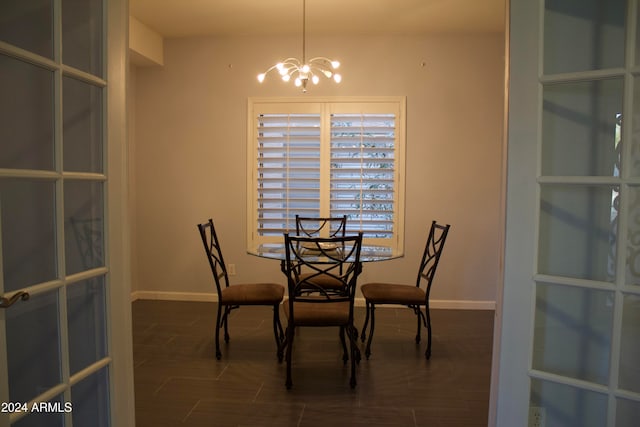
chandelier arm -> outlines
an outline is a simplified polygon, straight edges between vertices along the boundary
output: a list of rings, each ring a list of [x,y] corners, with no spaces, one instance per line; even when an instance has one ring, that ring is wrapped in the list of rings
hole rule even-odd
[[[276,69],[278,64],[275,64],[272,66],[263,73],[265,75],[272,71],[272,70]]]
[[[310,63],[309,73],[313,75],[312,70],[315,70],[323,74],[324,75],[326,75],[325,72],[326,71],[332,72],[331,69],[328,69],[324,67],[313,64],[312,66]]]
[[[289,64],[297,66],[300,66],[300,62],[297,58],[291,57],[290,57],[280,62],[284,65],[288,65]]]
[[[334,61],[329,58],[325,57],[315,57],[311,59],[310,58],[309,63],[311,63],[317,61],[322,61],[330,63]]]
[[[263,73],[265,76],[270,72],[276,69],[285,68],[291,75],[290,70],[299,68],[299,59],[290,57],[273,65]]]

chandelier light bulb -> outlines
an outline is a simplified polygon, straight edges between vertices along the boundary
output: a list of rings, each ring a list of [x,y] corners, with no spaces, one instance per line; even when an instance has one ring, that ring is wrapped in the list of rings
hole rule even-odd
[[[261,83],[264,81],[265,77],[265,73],[262,73],[257,76],[258,81]]]
[[[312,77],[312,82],[317,85],[318,84],[320,80],[318,76],[314,74]]]
[[[335,61],[331,61],[331,65],[333,69],[335,69],[339,68],[340,64],[340,63],[341,62],[333,60]]]
[[[296,78],[294,82],[294,83],[296,87],[300,87],[302,83],[300,78]]]
[[[285,82],[288,82],[290,80],[290,76],[289,74],[285,74],[282,76],[282,80]]]
[[[336,83],[340,83],[342,79],[341,75],[336,73],[336,74],[333,75],[333,78]]]

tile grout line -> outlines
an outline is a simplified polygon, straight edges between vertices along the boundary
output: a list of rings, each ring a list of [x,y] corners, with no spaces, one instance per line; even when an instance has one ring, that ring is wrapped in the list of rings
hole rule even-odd
[[[183,425],[189,417],[193,412],[198,405],[199,405],[202,400],[200,399],[196,401],[196,402],[189,411],[186,415],[182,420]]]
[[[223,369],[218,375],[215,379],[216,380],[220,380],[221,376],[225,373],[229,366],[229,363],[226,363],[224,368]]]
[[[174,377],[170,376],[169,376],[158,386],[159,387],[154,390],[153,395],[156,396],[163,387]]]
[[[303,404],[302,410],[297,424],[297,427],[300,427],[304,414],[306,408],[306,404]]]
[[[260,393],[264,387],[264,382],[262,382],[259,388],[254,397],[252,402],[254,403],[257,402],[257,399]]]

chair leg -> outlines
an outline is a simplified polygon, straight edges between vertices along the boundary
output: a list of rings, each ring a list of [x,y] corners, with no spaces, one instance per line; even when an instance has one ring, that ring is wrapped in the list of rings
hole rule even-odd
[[[274,308],[277,310],[278,314],[278,318],[277,322],[279,333],[280,342],[285,340],[285,333],[283,330],[282,324],[280,318],[279,304],[278,306]]]
[[[228,331],[228,318],[231,311],[231,307],[227,305],[226,307],[225,305],[225,312],[223,317],[224,333],[224,339],[226,343],[228,343],[230,339],[230,337]]]
[[[273,316],[273,327],[276,344],[278,360],[281,362],[282,358],[280,350],[281,343],[284,339],[284,335],[279,317],[279,303],[273,306],[274,313]]]
[[[221,359],[221,354],[219,342],[219,334],[221,326],[221,315],[222,307],[223,307],[219,302],[218,306],[216,320],[215,338],[216,354],[216,359],[219,360]]]
[[[351,373],[350,384],[351,388],[355,388],[356,384],[356,363],[359,358],[359,349],[357,348],[357,344],[358,334],[356,328],[350,324],[348,332],[350,344],[351,352]]]
[[[366,331],[369,321],[369,317],[370,305],[368,301],[366,301],[366,315],[363,327],[361,333],[361,340],[364,344],[365,341],[366,333]]]
[[[375,304],[371,303],[368,311],[370,316],[370,322],[371,322],[368,340],[367,343],[365,350],[365,356],[368,360],[369,359],[371,352],[371,344],[374,332],[375,322]]]
[[[292,385],[292,351],[294,335],[294,329],[295,329],[293,325],[288,325],[286,332],[286,380],[285,384],[287,389],[291,389]]]
[[[418,306],[414,308],[417,318],[417,331],[415,339],[416,344],[419,344],[421,340],[421,320],[422,315],[419,306]]]
[[[278,345],[277,351],[277,355],[278,361],[281,364],[284,359],[284,353],[287,347],[288,341],[285,331],[285,335],[282,339]]]
[[[356,364],[359,364],[361,360],[361,352],[357,344],[359,335],[357,328],[354,326],[352,326],[352,333],[351,337],[355,346],[354,350],[355,352],[355,360]]]
[[[432,337],[432,333],[430,319],[430,313],[428,304],[425,308],[426,318],[426,324],[428,339],[427,344],[427,348],[425,354],[426,358],[430,360],[431,353]]]
[[[344,326],[340,326],[339,333],[340,339],[343,349],[343,363],[346,364],[349,358],[348,354],[348,350],[346,345],[345,332],[345,328]],[[351,341],[351,336],[350,339]]]

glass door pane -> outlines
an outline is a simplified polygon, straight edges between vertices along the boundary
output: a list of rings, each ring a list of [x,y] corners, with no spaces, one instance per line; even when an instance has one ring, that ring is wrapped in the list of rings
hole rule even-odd
[[[58,325],[58,318],[59,306],[57,289],[33,296],[27,301],[17,303],[6,310],[6,324],[7,350],[9,374],[9,402],[28,402],[40,395],[48,389],[59,384],[62,379],[62,367],[60,349],[60,331]]]
[[[602,427],[607,425],[607,408],[608,400],[606,395],[578,388],[543,380],[533,380],[531,387],[531,401],[532,409],[541,411],[545,420],[544,427],[566,427],[570,426],[591,427]]]
[[[74,385],[71,390],[71,396],[73,400],[73,426],[79,426],[106,427],[110,426],[109,405],[109,372],[107,366]]]
[[[546,0],[544,18],[544,74],[551,74],[594,70],[624,66],[625,24],[627,6],[625,0]]]
[[[12,423],[12,427],[63,427],[65,424],[64,418],[65,412],[43,412],[31,412],[16,422]],[[58,405],[59,408],[64,408],[65,403],[63,396],[60,395],[46,402],[41,402],[44,404]]]
[[[610,347],[612,338],[613,322],[613,293],[577,287],[540,283],[537,288],[533,358],[532,367],[539,370],[599,384],[607,384],[609,380]]]
[[[640,222],[634,218],[640,218],[640,187],[634,186],[628,186],[628,216],[634,220],[628,222],[627,231],[625,235],[627,255],[625,259],[625,284],[633,286],[640,287]]]
[[[62,42],[63,62],[80,70],[99,77],[104,77],[103,68],[103,0],[63,0],[62,5]]]
[[[26,50],[48,58],[53,58],[53,0],[1,0],[0,5],[0,40]]]
[[[615,279],[617,220],[616,202],[618,189],[607,185],[544,184],[540,192],[540,214],[538,272],[543,274],[602,281],[611,281]]]
[[[57,279],[57,268],[55,218],[55,184],[51,181],[30,179],[0,178],[0,205],[2,238],[3,270],[4,292],[16,291],[25,287]]]
[[[541,166],[543,175],[610,176],[619,176],[620,125],[623,103],[623,78],[582,82],[558,83],[545,85],[543,93],[543,122],[542,155]]]
[[[68,329],[70,374],[73,375],[85,368],[107,356],[107,344],[105,278],[101,276],[74,283],[67,287],[67,321]]]
[[[636,295],[625,295],[623,305],[623,317],[621,335],[622,346],[621,346],[618,384],[620,388],[640,394],[640,340],[637,338],[640,337],[640,296]]]
[[[54,89],[54,79],[53,72],[21,60],[4,55],[0,55],[0,102],[0,168],[54,170],[54,164],[54,107],[53,103]]]
[[[85,180],[67,180],[64,185],[65,229],[65,248],[66,271],[68,275],[99,267],[104,266],[104,202],[103,183]]]
[[[64,77],[63,82],[63,116],[64,164],[62,168],[66,171],[103,173],[103,148],[102,144],[103,130],[103,109],[102,88],[70,77]]]
[[[640,403],[636,402],[626,399],[621,398],[617,399],[616,412],[616,420],[615,427],[636,427],[640,418]]]

